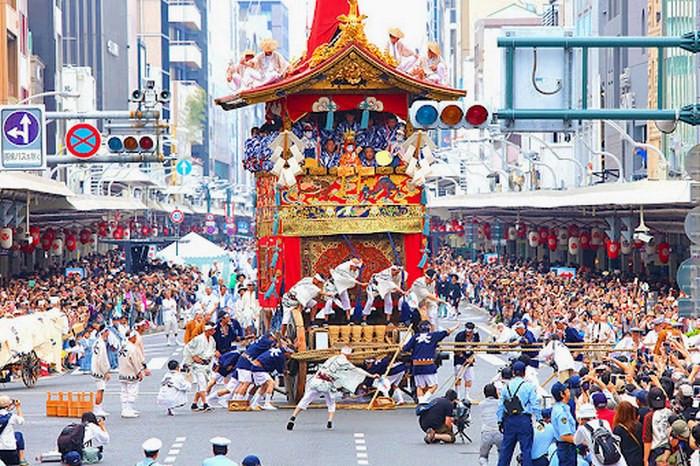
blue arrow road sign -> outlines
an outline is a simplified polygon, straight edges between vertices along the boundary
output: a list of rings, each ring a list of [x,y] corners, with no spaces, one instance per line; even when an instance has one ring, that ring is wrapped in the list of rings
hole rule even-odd
[[[188,160],[183,159],[177,162],[176,169],[177,173],[182,176],[186,176],[190,174],[192,171],[192,163]]]
[[[46,168],[46,152],[44,106],[8,106],[0,107],[0,119],[2,131],[2,137],[0,137],[0,169],[9,170],[41,170]]]

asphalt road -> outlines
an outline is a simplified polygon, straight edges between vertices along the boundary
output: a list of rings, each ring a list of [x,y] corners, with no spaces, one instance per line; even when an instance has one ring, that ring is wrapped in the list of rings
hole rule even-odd
[[[222,409],[209,413],[192,413],[186,409],[174,417],[168,417],[154,404],[158,386],[170,358],[181,359],[182,347],[166,346],[162,335],[145,336],[147,358],[153,373],[141,386],[141,393],[135,407],[142,413],[139,419],[123,419],[119,417],[119,387],[116,381],[109,382],[104,409],[113,414],[106,420],[112,441],[106,448],[104,466],[130,466],[141,459],[140,444],[150,436],[160,437],[164,445],[160,460],[165,465],[196,466],[210,454],[209,438],[216,436],[225,436],[233,440],[229,455],[236,463],[249,454],[257,454],[266,466],[393,465],[419,465],[424,466],[453,464],[478,465],[479,409],[476,405],[472,413],[472,423],[469,433],[474,443],[447,445],[425,445],[413,409],[377,412],[342,410],[337,413],[334,430],[325,429],[325,409],[312,409],[301,415],[293,432],[285,431],[286,421],[291,412],[287,409],[264,412],[228,412]],[[22,400],[27,424],[23,427],[30,464],[35,464],[36,456],[53,449],[59,432],[71,419],[45,417],[46,392],[92,390],[94,386],[88,375],[63,375],[40,380],[33,390],[13,383],[0,388],[0,392]],[[476,366],[474,398],[482,399],[481,388],[496,375],[499,365],[504,364],[505,358],[493,355],[479,355]],[[451,362],[443,365],[439,373],[441,380],[446,381],[453,374]],[[481,313],[470,310],[466,314],[479,325],[486,325],[486,319]],[[276,404],[284,403],[280,395],[276,395]],[[443,325],[450,326],[455,323],[447,321]],[[495,465],[495,455],[490,460]]]

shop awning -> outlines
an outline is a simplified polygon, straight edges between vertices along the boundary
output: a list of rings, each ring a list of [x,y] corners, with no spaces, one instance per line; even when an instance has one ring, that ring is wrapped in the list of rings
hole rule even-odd
[[[48,178],[29,174],[22,172],[0,172],[0,191],[21,191],[49,195],[66,197],[74,195],[64,183]]]
[[[66,199],[77,211],[125,211],[148,210],[148,207],[140,200],[131,198],[110,196],[99,196],[81,195],[79,196],[71,196]]]
[[[656,181],[643,180],[629,183],[611,183],[581,188],[562,190],[546,190],[522,192],[471,194],[431,199],[428,205],[429,209],[447,209],[451,210],[492,208],[503,209],[529,208],[534,209],[549,209],[570,207],[633,206],[642,206],[690,204],[700,199],[700,183],[682,180]]]

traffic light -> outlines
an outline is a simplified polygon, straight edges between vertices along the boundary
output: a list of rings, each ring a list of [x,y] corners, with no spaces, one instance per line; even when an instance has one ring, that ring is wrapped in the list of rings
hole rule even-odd
[[[150,153],[154,151],[156,146],[156,141],[154,136],[148,135],[127,135],[125,136],[113,135],[108,137],[107,142],[107,147],[111,153]]]
[[[486,105],[479,103],[467,103],[456,101],[448,101],[440,102],[423,100],[414,102],[409,111],[409,117],[412,124],[416,129],[432,129],[436,128],[445,129],[458,129],[462,128],[469,129],[478,129],[485,128],[489,123],[491,119],[491,113],[489,109]]]

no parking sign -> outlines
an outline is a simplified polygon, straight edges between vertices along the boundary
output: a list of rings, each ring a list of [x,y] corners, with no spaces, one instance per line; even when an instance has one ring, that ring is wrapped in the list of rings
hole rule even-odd
[[[169,217],[172,223],[176,224],[180,224],[184,221],[185,215],[184,217],[184,212],[178,209],[175,210],[174,210],[170,213]]]

